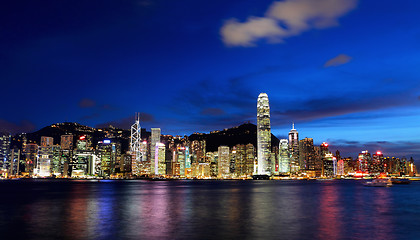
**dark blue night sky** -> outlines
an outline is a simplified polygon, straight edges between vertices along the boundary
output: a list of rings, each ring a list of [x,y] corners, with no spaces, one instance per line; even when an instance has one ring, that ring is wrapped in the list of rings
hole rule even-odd
[[[0,115],[0,127],[11,132],[34,131],[52,123],[68,121],[81,123],[93,127],[110,125],[126,128],[133,122],[135,112],[142,112],[141,126],[146,128],[161,127],[163,134],[180,135],[224,129],[249,121],[256,123],[256,102],[259,92],[266,92],[270,98],[272,131],[278,137],[285,137],[294,121],[301,138],[312,137],[317,145],[326,140],[332,147],[352,156],[365,149],[371,151],[382,150],[385,155],[420,158],[420,13],[420,2],[416,0],[399,1],[383,0],[295,0],[275,1],[271,0],[205,1],[190,0],[170,1],[138,0],[106,1],[102,0],[76,1],[2,1],[0,9],[0,75],[2,86],[2,109]]]

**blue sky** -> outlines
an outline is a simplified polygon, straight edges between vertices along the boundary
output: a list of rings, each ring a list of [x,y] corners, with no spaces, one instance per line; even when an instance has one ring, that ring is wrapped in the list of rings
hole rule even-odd
[[[312,137],[317,144],[328,140],[333,150],[337,148],[352,156],[365,149],[372,151],[381,150],[387,155],[420,157],[420,109],[420,53],[420,2],[413,0],[400,1],[380,0],[349,0],[217,1],[157,1],[149,0],[93,1],[4,1],[0,10],[0,75],[2,84],[3,106],[0,115],[0,127],[13,132],[32,131],[56,122],[71,121],[95,127],[110,124],[127,128],[133,120],[135,112],[142,112],[142,127],[161,127],[164,134],[190,134],[197,131],[204,132],[235,126],[247,121],[256,122],[256,100],[259,92],[266,92],[270,99],[273,133],[278,137],[286,136],[294,121],[301,137]]]

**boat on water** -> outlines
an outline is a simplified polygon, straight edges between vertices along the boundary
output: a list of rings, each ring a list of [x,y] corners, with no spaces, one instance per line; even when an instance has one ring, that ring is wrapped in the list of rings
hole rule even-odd
[[[411,182],[409,179],[405,178],[392,178],[391,180],[392,184],[410,184]]]
[[[364,184],[364,186],[373,187],[388,187],[392,186],[392,181],[390,179],[384,178],[379,178],[375,179],[371,180],[373,181],[369,181]]]

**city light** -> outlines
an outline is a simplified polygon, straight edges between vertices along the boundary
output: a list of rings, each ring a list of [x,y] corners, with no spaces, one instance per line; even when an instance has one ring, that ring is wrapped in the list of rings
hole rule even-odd
[[[373,155],[367,150],[361,151],[355,158],[342,156],[338,150],[330,151],[328,143],[315,144],[314,138],[299,139],[299,134],[293,122],[287,139],[278,139],[272,136],[271,131],[270,107],[267,93],[261,93],[257,99],[257,125],[249,123],[208,133],[197,133],[184,137],[162,134],[160,128],[152,128],[150,133],[142,136],[138,115],[130,130],[123,130],[115,128],[106,128],[96,129],[82,126],[75,123],[60,123],[49,128],[65,127],[66,134],[59,137],[59,144],[54,145],[54,137],[43,136],[39,139],[18,138],[13,141],[21,142],[23,155],[21,169],[13,169],[9,166],[15,165],[16,157],[11,160],[10,154],[0,155],[1,159],[0,177],[23,175],[31,177],[41,177],[82,178],[86,177],[97,178],[171,178],[226,179],[275,179],[283,177],[297,179],[304,178],[335,178],[352,177],[359,178],[380,176],[380,174],[416,176],[417,171],[412,158],[384,157],[382,151],[375,151]],[[11,135],[0,136],[4,144],[0,146],[0,154],[10,148]],[[105,138],[94,142],[86,141],[104,134]],[[73,145],[75,136],[79,136]],[[249,138],[249,143],[243,140]],[[277,141],[277,145],[270,145]]]

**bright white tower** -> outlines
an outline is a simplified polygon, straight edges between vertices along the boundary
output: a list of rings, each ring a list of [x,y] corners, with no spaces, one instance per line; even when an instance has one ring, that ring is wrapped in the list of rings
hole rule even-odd
[[[257,104],[257,162],[257,166],[254,166],[254,171],[255,169],[254,175],[271,175],[270,163],[271,147],[271,136],[270,113],[268,94],[264,93],[260,93],[258,97]]]
[[[139,122],[140,113],[136,113],[135,119],[135,123],[131,126],[131,136],[130,147],[130,151],[133,156],[132,161],[132,171],[134,175],[138,175],[140,172],[141,162],[142,158],[141,151],[141,128]]]

